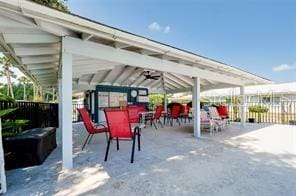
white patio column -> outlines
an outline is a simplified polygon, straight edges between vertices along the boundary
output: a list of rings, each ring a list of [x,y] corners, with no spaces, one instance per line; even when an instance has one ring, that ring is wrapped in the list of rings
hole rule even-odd
[[[167,112],[167,93],[165,91],[164,96],[164,111]]]
[[[62,101],[62,80],[60,77],[58,80],[58,103],[59,119],[59,127],[57,131],[57,136],[56,134],[57,142],[58,144],[62,144],[62,126],[61,128],[62,122],[62,103],[61,105]]]
[[[242,86],[240,88],[240,113],[241,125],[244,126],[246,121],[246,110],[245,99],[246,101],[245,96],[245,88],[246,87]]]
[[[72,54],[71,54],[64,52],[62,54],[62,60],[61,81],[62,89],[61,100],[60,105],[61,103],[61,115],[62,119],[61,119],[62,139],[62,163],[63,169],[71,169],[73,166],[73,149],[72,142],[73,144],[72,133]]]
[[[193,109],[194,121],[193,119],[194,127],[194,137],[198,137],[199,138],[201,134],[200,119],[200,78],[198,77],[194,78],[193,79],[193,84],[194,82],[193,89],[193,94],[192,99]]]

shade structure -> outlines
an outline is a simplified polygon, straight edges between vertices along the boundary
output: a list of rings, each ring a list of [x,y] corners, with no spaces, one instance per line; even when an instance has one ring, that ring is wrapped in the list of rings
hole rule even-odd
[[[73,54],[73,89],[82,90],[94,88],[97,84],[104,84],[122,86],[148,87],[151,92],[176,92],[191,91],[193,84],[193,77],[200,77],[201,91],[220,88],[270,83],[269,80],[214,60],[155,41],[87,19],[77,15],[62,12],[25,0],[14,0],[8,1],[0,0],[0,50],[15,60],[21,70],[36,83],[44,87],[57,86],[58,77],[61,72],[60,66],[62,49]],[[148,69],[152,74],[162,76],[157,80],[146,80],[144,74]]]
[[[59,115],[60,133],[62,133],[62,157],[64,170],[73,168],[72,130],[71,113],[72,90],[93,90],[98,84],[138,87],[146,87],[151,92],[169,93],[190,91],[194,92],[193,104],[195,108],[194,127],[194,136],[200,137],[199,109],[200,99],[200,91],[211,89],[262,84],[269,84],[269,80],[218,61],[180,49],[112,27],[70,13],[66,13],[25,0],[0,0],[0,51],[13,59],[21,71],[35,83],[43,88],[52,87],[58,88],[59,96]],[[160,76],[158,80],[146,79],[144,75],[148,71],[152,74]]]

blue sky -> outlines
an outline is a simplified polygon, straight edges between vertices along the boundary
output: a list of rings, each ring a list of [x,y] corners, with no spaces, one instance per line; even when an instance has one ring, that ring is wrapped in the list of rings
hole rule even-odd
[[[182,0],[184,1],[162,0],[68,0],[68,5],[72,12],[121,29],[134,33],[168,44],[211,58],[224,62],[254,73],[268,78],[276,82],[285,82],[296,81],[296,15],[295,13],[296,1],[280,0],[276,1],[268,0],[247,0],[243,1],[231,0],[205,0],[201,1],[195,0]]]

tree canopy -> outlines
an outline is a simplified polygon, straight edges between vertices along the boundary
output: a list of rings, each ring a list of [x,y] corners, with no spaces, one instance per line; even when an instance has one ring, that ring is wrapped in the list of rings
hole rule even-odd
[[[66,12],[70,12],[70,11],[66,4],[65,5],[65,1],[68,1],[66,0],[31,0],[34,2],[50,7]]]

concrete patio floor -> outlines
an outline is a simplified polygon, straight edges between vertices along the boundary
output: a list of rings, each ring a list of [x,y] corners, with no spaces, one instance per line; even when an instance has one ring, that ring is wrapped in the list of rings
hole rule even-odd
[[[82,124],[74,124],[74,169],[70,171],[61,171],[61,150],[59,146],[47,159],[43,165],[29,168],[7,171],[8,189],[7,195],[261,195],[296,195],[296,126],[280,125],[268,125],[248,124],[243,128],[238,124],[231,124],[223,131],[212,136],[208,133],[203,133],[201,139],[192,138],[192,125],[188,124],[172,127],[167,126],[156,131],[149,127],[143,130],[142,150],[135,152],[135,163],[130,165],[131,142],[120,142],[120,150],[116,151],[116,142],[111,145],[108,162],[103,161],[106,145],[104,134],[95,136],[92,142],[81,152],[81,147],[86,135]]]

